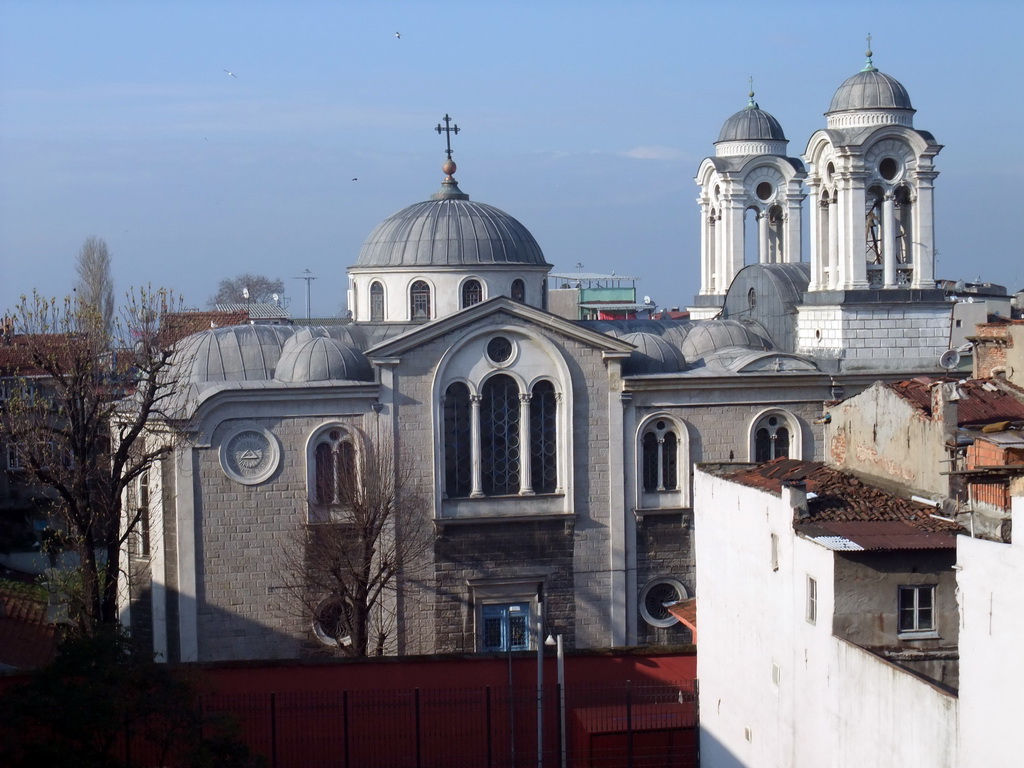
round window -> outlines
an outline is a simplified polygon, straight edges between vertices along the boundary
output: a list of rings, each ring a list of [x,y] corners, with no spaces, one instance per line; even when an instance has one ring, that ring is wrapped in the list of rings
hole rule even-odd
[[[314,611],[313,630],[318,640],[325,645],[335,647],[339,645],[347,645],[351,643],[351,639],[347,632],[349,612],[347,608],[339,598],[329,598],[322,601]]]
[[[766,201],[771,198],[774,191],[773,185],[766,181],[758,184],[756,188],[756,196],[763,201]]]
[[[490,360],[495,363],[505,363],[511,358],[513,350],[512,342],[507,338],[503,336],[496,336],[489,341],[486,348],[487,355]]]
[[[640,596],[640,611],[642,616],[647,623],[655,627],[663,628],[672,626],[678,623],[678,619],[669,612],[670,607],[686,599],[688,595],[686,590],[682,583],[677,579],[669,577],[660,577],[649,582],[642,590]]]
[[[900,168],[898,162],[892,158],[885,158],[880,163],[878,169],[881,176],[888,181],[895,179],[899,172]]]

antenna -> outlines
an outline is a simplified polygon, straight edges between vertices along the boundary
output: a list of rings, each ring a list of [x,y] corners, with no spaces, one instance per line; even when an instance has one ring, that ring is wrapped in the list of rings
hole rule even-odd
[[[308,268],[303,270],[303,275],[293,278],[294,279],[306,280],[306,318],[308,321],[311,317],[310,310],[310,291],[311,281],[317,278],[313,275]]]
[[[961,360],[960,355],[956,349],[950,349],[940,355],[939,364],[945,370],[950,371],[956,368]]]

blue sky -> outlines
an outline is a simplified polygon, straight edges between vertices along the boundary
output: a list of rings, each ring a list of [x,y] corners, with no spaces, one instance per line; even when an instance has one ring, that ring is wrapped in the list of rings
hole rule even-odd
[[[0,0],[0,311],[31,290],[63,296],[73,285],[75,255],[87,236],[103,237],[111,250],[117,292],[146,283],[178,290],[190,306],[203,307],[221,279],[247,271],[284,278],[294,313],[304,315],[303,269],[313,272],[312,313],[331,315],[344,310],[345,272],[376,222],[437,191],[445,141],[432,129],[447,112],[462,129],[453,142],[460,186],[472,199],[502,208],[528,226],[557,271],[614,272],[639,276],[638,290],[663,306],[686,306],[699,286],[699,220],[693,176],[726,118],[746,104],[747,78],[753,75],[757,101],[783,123],[791,155],[800,156],[840,83],[863,66],[866,34],[872,33],[875,66],[903,82],[917,110],[915,125],[946,145],[936,162],[937,276],[989,280],[1015,290],[1024,286],[1017,190],[1024,171],[1021,148],[1024,3],[1015,2],[600,2],[408,2],[168,2],[75,2]]]

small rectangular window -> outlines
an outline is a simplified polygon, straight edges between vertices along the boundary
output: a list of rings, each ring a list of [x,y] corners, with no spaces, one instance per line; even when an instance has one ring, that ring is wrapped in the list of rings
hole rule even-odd
[[[813,577],[807,576],[807,583],[806,620],[812,624],[816,624],[817,610],[817,586],[816,581]]]
[[[11,443],[6,446],[6,468],[9,470],[19,471],[24,469],[24,465],[21,460],[17,447]]]
[[[529,602],[504,604],[490,604],[482,606],[482,623],[480,640],[481,650],[495,652],[529,650],[531,646],[531,634],[529,625],[530,611]]]
[[[935,585],[899,586],[898,603],[898,629],[900,633],[932,632],[936,631],[935,610]]]

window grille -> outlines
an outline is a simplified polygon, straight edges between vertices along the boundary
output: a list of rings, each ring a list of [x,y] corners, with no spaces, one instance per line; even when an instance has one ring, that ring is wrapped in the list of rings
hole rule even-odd
[[[370,287],[370,317],[371,321],[382,321],[385,319],[384,310],[384,290],[381,282],[373,282]]]
[[[534,493],[553,493],[557,486],[557,460],[556,419],[557,399],[553,384],[548,381],[541,381],[534,386],[530,412],[531,466],[531,479]]]
[[[462,307],[466,308],[481,302],[483,297],[482,287],[480,282],[476,280],[468,280],[463,284],[462,291]]]
[[[787,423],[783,417],[776,415],[770,415],[758,423],[755,433],[755,462],[761,462],[770,461],[777,458],[790,457],[790,431]]]
[[[425,281],[419,280],[413,283],[410,289],[411,319],[420,322],[429,320],[431,316],[431,294],[429,285]]]
[[[469,390],[465,384],[458,382],[450,385],[445,394],[444,409],[446,492],[449,497],[463,497],[471,494],[472,486],[471,419]]]
[[[518,386],[510,376],[498,375],[488,380],[484,387],[481,405],[481,459],[483,492],[487,495],[504,495],[517,493],[520,489],[520,403]]]

